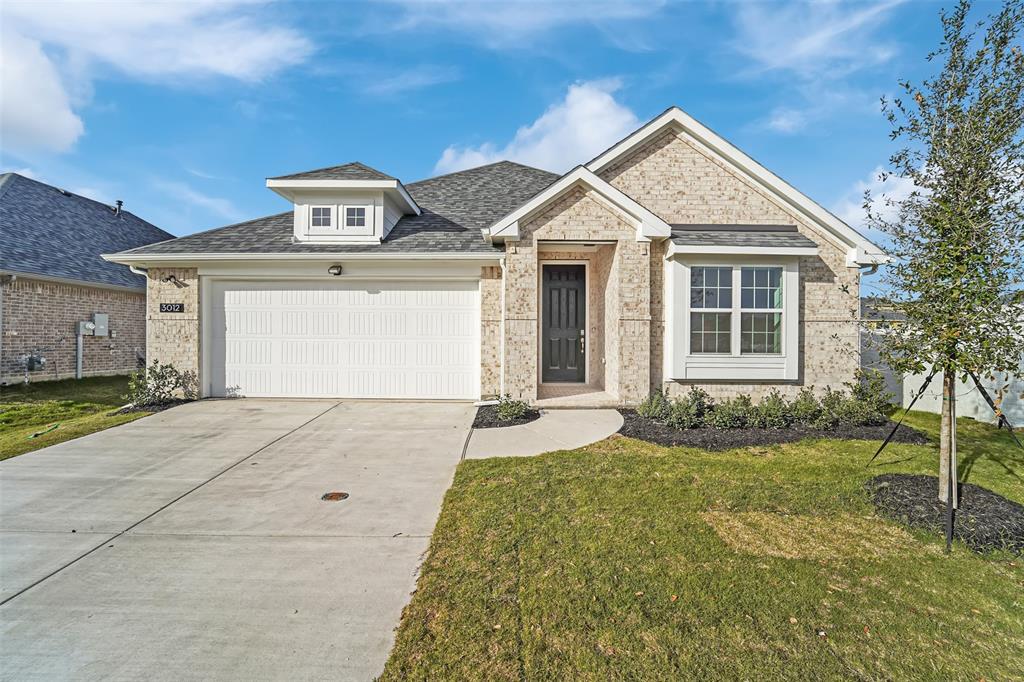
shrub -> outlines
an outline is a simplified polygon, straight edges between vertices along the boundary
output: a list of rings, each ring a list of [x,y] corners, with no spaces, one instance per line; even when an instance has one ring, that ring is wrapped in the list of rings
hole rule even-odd
[[[750,425],[760,428],[769,429],[784,429],[794,421],[789,406],[777,389],[773,389],[765,395],[751,414]]]
[[[869,426],[885,424],[888,419],[888,415],[878,412],[874,404],[850,396],[839,405],[838,420],[841,424],[849,426]]]
[[[706,417],[707,425],[717,429],[745,428],[750,422],[754,409],[750,397],[746,395],[740,395],[735,398],[718,403],[708,413]]]
[[[514,421],[525,417],[529,411],[529,406],[525,401],[513,399],[510,394],[506,394],[500,397],[496,410],[496,415],[499,421]]]
[[[867,406],[868,411],[889,417],[897,407],[892,401],[894,396],[886,388],[884,376],[879,371],[858,369],[855,374],[855,381],[845,384],[849,390],[852,398]]]
[[[171,364],[162,364],[155,359],[152,364],[136,371],[130,375],[127,394],[123,397],[135,406],[163,405],[180,400],[195,400],[198,396],[198,380],[195,371],[181,372]]]
[[[648,419],[659,421],[663,421],[667,420],[672,409],[672,405],[661,390],[656,390],[649,394],[649,396],[640,403],[636,409],[637,414]]]
[[[835,428],[841,424],[841,414],[844,409],[844,404],[847,400],[845,392],[841,390],[835,390],[827,386],[820,402],[821,409],[813,424],[816,428],[823,429],[830,429]]]
[[[792,420],[797,423],[809,425],[814,424],[821,413],[821,405],[811,389],[806,387],[801,389],[797,397],[789,406],[789,410]]]
[[[706,416],[713,406],[713,401],[707,393],[698,387],[692,387],[688,393],[671,404],[670,411],[665,421],[667,425],[677,429],[688,429],[699,428],[705,425]]]

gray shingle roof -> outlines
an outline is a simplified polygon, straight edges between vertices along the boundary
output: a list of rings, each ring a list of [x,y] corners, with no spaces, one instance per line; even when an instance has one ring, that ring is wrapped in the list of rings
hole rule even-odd
[[[408,184],[406,188],[422,210],[422,214],[403,217],[381,244],[314,244],[293,242],[293,212],[282,213],[179,238],[172,241],[132,250],[133,254],[218,253],[263,253],[298,254],[321,253],[370,253],[382,255],[404,253],[469,253],[492,254],[502,251],[501,247],[487,244],[483,238],[481,230],[520,205],[558,178],[557,174],[505,161]]]
[[[818,246],[815,242],[798,231],[796,227],[791,225],[688,225],[672,224],[672,242],[678,245],[707,246],[733,246],[763,248],[793,247],[812,248]]]
[[[325,179],[350,180],[395,180],[397,179],[359,162],[352,162],[346,164],[269,178],[273,180]]]
[[[102,260],[99,254],[115,252],[175,238],[170,234],[123,209],[118,216],[110,206],[13,173],[0,174],[0,271],[41,275],[85,282],[139,288],[145,288],[145,278],[130,272],[128,267]]]

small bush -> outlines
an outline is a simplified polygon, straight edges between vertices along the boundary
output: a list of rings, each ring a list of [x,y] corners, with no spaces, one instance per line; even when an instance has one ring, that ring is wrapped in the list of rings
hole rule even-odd
[[[752,412],[750,426],[767,429],[779,429],[786,428],[794,422],[789,405],[776,388],[767,393]]]
[[[845,384],[850,391],[851,398],[865,405],[870,412],[888,417],[895,411],[896,406],[892,401],[894,396],[886,388],[884,376],[879,371],[858,369],[855,374],[855,381]]]
[[[667,425],[677,429],[688,429],[699,428],[705,425],[706,416],[713,406],[713,401],[707,393],[698,387],[692,387],[688,393],[671,404],[670,412],[665,421]]]
[[[496,415],[499,421],[513,421],[524,418],[529,411],[529,406],[525,401],[513,399],[510,394],[506,394],[500,397],[496,410]]]
[[[795,398],[789,406],[789,410],[791,417],[795,423],[810,425],[814,424],[821,413],[821,405],[811,389],[806,387],[801,389],[796,399]]]
[[[822,397],[820,403],[821,409],[813,424],[814,428],[825,429],[830,429],[838,427],[841,423],[841,415],[844,410],[844,403],[848,400],[844,391],[832,389],[831,387],[826,387],[825,392]]]
[[[165,405],[180,400],[194,400],[198,398],[198,379],[195,371],[181,372],[171,364],[162,364],[155,359],[152,364],[131,374],[129,378],[128,391],[124,398],[135,406]]]
[[[662,390],[657,390],[653,392],[637,406],[636,411],[638,415],[656,421],[663,421],[667,420],[672,409],[672,406]]]
[[[754,410],[750,397],[742,394],[735,398],[718,403],[706,416],[707,425],[717,429],[723,429],[744,428],[750,423]]]

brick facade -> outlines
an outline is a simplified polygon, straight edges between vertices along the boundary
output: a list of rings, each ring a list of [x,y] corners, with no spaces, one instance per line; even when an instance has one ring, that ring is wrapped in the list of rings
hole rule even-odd
[[[151,268],[148,272],[148,303],[146,312],[148,325],[147,342],[150,361],[157,360],[162,363],[171,364],[181,371],[195,371],[198,375],[200,368],[200,298],[198,273],[196,268]],[[185,303],[184,313],[161,313],[159,309],[160,303]],[[176,281],[163,281],[173,275]]]
[[[83,336],[83,376],[126,374],[136,369],[145,357],[145,293],[127,290],[51,282],[19,275],[14,281],[0,285],[2,299],[2,335],[0,347],[0,383],[21,383],[24,379],[24,367],[18,357],[38,350],[47,360],[46,369],[29,373],[31,382],[75,377],[78,321],[91,320],[93,313],[106,313],[109,317],[110,337]]]

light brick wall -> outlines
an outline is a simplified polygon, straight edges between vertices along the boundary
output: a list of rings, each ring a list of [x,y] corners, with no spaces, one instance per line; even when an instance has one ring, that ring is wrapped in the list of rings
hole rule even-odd
[[[148,294],[147,309],[148,331],[147,337],[148,359],[174,365],[179,371],[195,371],[198,375],[200,368],[200,304],[199,277],[195,268],[151,268],[148,272]],[[159,313],[159,303],[185,303],[185,313]],[[170,275],[174,275],[178,283],[162,281]]]
[[[0,347],[0,383],[21,383],[24,379],[24,369],[18,358],[39,348],[47,361],[46,369],[30,373],[30,381],[42,381],[75,376],[77,322],[92,319],[93,312],[109,314],[109,328],[114,334],[106,337],[84,336],[83,375],[88,376],[126,374],[136,369],[145,355],[145,295],[140,292],[50,282],[19,276],[15,281],[0,285],[2,299],[2,343]]]
[[[481,397],[486,398],[496,397],[500,391],[501,313],[501,267],[482,267],[481,272],[480,288],[481,308]]]
[[[728,383],[700,384],[717,397],[748,393],[758,396],[774,386],[786,394],[795,394],[803,384],[819,388],[848,381],[859,365],[855,311],[859,297],[859,272],[845,266],[845,249],[836,245],[811,223],[722,162],[698,142],[684,133],[667,131],[601,173],[602,177],[670,223],[683,224],[790,224],[819,244],[819,256],[800,258],[801,370],[799,381],[772,384]],[[650,264],[651,346],[650,386],[660,386],[663,375],[664,323],[662,316],[664,284],[660,253],[653,254]],[[686,391],[689,387],[675,383],[665,388],[672,394]]]
[[[582,189],[578,187],[520,226],[520,241],[509,245],[506,251],[506,387],[513,395],[531,401],[535,399],[539,379],[538,368],[538,262],[553,258],[548,252],[538,253],[537,242],[541,240],[596,241],[615,240],[614,250],[610,245],[595,260],[595,270],[607,274],[607,284],[604,288],[604,387],[624,401],[633,402],[646,394],[649,381],[649,244],[636,243],[636,229],[620,215]]]

